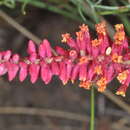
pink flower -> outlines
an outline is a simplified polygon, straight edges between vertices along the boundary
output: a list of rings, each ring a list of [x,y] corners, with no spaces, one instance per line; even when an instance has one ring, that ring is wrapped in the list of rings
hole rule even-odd
[[[63,37],[62,41],[63,43],[67,43],[69,46],[70,47],[77,50],[78,51],[79,50],[75,40],[71,37],[69,33],[65,33],[67,34],[62,34],[62,39]]]

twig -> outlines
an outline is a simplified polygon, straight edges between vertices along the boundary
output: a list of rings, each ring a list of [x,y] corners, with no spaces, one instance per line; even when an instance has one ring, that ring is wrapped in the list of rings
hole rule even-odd
[[[89,121],[89,117],[85,116],[87,115],[82,115],[69,112],[66,112],[58,110],[45,109],[41,108],[35,108],[19,107],[0,107],[0,114],[11,114],[11,115],[13,114],[26,115],[24,114],[29,115],[36,116],[34,115],[44,116],[48,116],[61,118],[65,118],[71,120],[82,121],[84,122]]]
[[[15,20],[10,17],[4,12],[1,10],[0,11],[0,17],[1,17],[9,24],[21,33],[25,36],[29,38],[30,39],[31,39],[35,42],[37,43],[35,44],[39,44],[41,41],[41,39],[40,39],[26,29],[21,25],[16,22]]]
[[[125,118],[129,119],[130,122],[130,115],[128,113],[121,110],[110,108],[106,108],[105,110],[105,114],[113,116],[121,117],[125,117]]]
[[[130,106],[123,101],[119,98],[113,94],[112,93],[111,91],[107,90],[104,92],[103,93],[103,94],[116,104],[121,108],[128,112],[130,115]]]
[[[1,17],[9,24],[17,30],[22,34],[28,38],[32,40],[37,44],[39,44],[42,40],[35,35],[33,34],[21,25],[18,23],[12,18],[4,12],[1,10],[0,11],[0,17]],[[53,53],[56,57],[57,55],[57,54],[53,48],[52,50]]]

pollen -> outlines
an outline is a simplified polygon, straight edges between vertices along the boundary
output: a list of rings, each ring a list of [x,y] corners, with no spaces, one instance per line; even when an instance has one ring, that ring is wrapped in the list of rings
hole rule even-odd
[[[125,32],[121,31],[123,32],[116,32],[114,36],[115,42],[115,44],[120,45],[121,45],[123,40],[125,40]]]
[[[120,56],[116,53],[115,52],[112,56],[112,61],[118,63],[122,63],[123,62],[122,57],[123,56]]]
[[[120,83],[122,83],[127,79],[129,71],[128,73],[128,70],[126,70],[118,74],[117,78]]]
[[[101,44],[101,40],[96,39],[91,41],[92,42],[92,46],[95,47],[99,46]]]
[[[88,58],[86,56],[82,56],[79,60],[80,65],[81,64],[86,63],[88,62]]]
[[[115,27],[116,31],[120,31],[124,30],[124,25],[122,24],[116,24]]]
[[[90,81],[81,81],[79,85],[79,87],[81,87],[85,89],[90,90],[91,86],[92,86],[92,82]]]
[[[98,75],[102,74],[102,70],[101,65],[97,66],[96,66],[94,70],[94,72]]]
[[[97,33],[104,35],[106,35],[106,22],[104,21],[100,23],[95,25]]]
[[[104,92],[104,91],[106,88],[107,81],[105,77],[101,77],[97,82],[98,88],[99,93],[100,92]]]
[[[79,27],[82,32],[88,32],[89,30],[87,25],[83,24],[80,26]]]
[[[69,33],[65,33],[67,34],[62,34],[62,42],[65,43],[71,38]]]

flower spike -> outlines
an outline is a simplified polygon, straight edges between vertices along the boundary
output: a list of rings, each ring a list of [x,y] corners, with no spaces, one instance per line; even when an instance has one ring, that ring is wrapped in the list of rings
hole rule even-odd
[[[65,49],[59,46],[55,46],[55,51],[57,55],[53,54],[50,43],[47,39],[44,39],[38,47],[35,44],[31,39],[28,43],[27,52],[27,56],[22,58],[17,54],[12,54],[12,51],[10,50],[0,52],[0,76],[1,76],[7,73],[9,81],[12,81],[16,76],[19,70],[19,79],[22,83],[29,74],[31,83],[35,83],[40,76],[42,80],[45,84],[50,83],[53,75],[58,76],[64,85],[70,81],[73,83],[78,80],[80,80],[79,86],[87,90],[91,89],[92,85],[97,85],[98,92],[104,92],[107,87],[108,83],[110,83],[116,77],[121,85],[117,91],[116,94],[124,97],[130,82],[130,49],[128,48],[128,44],[129,40],[126,35],[123,24],[118,24],[114,27],[116,31],[113,37],[114,41],[110,38],[108,33],[106,23],[102,22],[95,25],[97,36],[98,37],[93,40],[91,37],[88,26],[84,24],[78,27],[81,29],[76,33],[76,37],[74,40],[69,33],[62,34],[62,42],[66,43],[69,47],[69,49]]]

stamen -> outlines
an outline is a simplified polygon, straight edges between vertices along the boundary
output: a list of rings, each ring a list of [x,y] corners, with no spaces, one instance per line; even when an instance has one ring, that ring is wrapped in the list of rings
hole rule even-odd
[[[107,81],[105,77],[100,77],[102,78],[97,81],[98,89],[99,92],[104,92],[104,91],[106,88]]]
[[[81,31],[77,32],[76,31],[77,39],[82,41],[83,39],[83,32]]]
[[[124,25],[122,24],[116,24],[115,27],[116,31],[120,31],[124,30]]]
[[[80,65],[81,64],[86,63],[88,62],[88,58],[86,56],[82,56],[79,60]]]
[[[80,26],[79,27],[82,32],[88,32],[89,30],[87,25],[83,24]]]
[[[125,40],[125,32],[121,31],[123,32],[116,32],[114,37],[115,41],[115,44],[120,45],[124,42],[121,41]]]
[[[127,79],[129,71],[127,70],[125,71],[124,71],[118,74],[117,79],[118,79],[120,83],[125,83],[123,82]]]
[[[85,88],[85,89],[89,90],[91,88],[92,84],[92,82],[90,81],[81,81],[79,85],[79,87]]]
[[[94,72],[98,75],[102,74],[102,69],[100,64],[98,67],[97,65],[94,69]]]
[[[123,62],[122,57],[123,56],[118,56],[117,52],[116,54],[115,52],[112,56],[112,61],[118,63],[122,63]]]
[[[101,40],[96,39],[91,41],[92,42],[92,46],[95,47],[99,46],[101,44]]]
[[[104,21],[100,23],[95,25],[97,33],[104,35],[106,35],[107,31],[106,33],[106,22]]]

